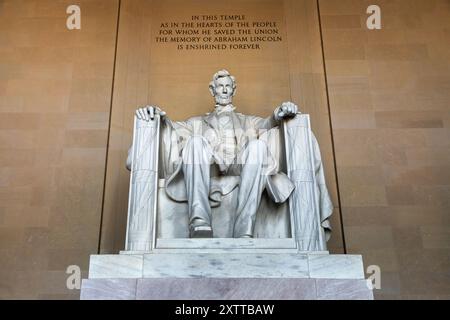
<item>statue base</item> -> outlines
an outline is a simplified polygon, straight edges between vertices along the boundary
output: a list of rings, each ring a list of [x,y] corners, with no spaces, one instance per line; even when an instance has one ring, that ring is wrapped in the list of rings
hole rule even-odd
[[[370,282],[364,279],[364,270],[361,255],[331,255],[323,252],[317,253],[252,253],[147,253],[143,254],[123,253],[116,255],[92,255],[90,261],[89,279],[83,280],[80,299],[85,300],[105,299],[150,300],[271,300],[359,299],[374,300]]]

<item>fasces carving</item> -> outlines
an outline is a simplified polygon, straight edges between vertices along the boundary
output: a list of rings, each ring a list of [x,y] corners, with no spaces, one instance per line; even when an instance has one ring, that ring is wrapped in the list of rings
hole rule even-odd
[[[151,249],[153,225],[153,218],[156,213],[158,166],[158,159],[160,120],[158,114],[153,121],[146,121],[142,119],[135,118],[133,145],[131,149],[131,170],[130,185],[126,249],[132,251],[148,251]]]

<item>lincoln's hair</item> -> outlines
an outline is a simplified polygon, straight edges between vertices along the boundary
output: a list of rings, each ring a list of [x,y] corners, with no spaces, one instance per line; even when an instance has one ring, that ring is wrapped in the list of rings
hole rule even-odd
[[[215,80],[216,82],[219,78],[228,77],[232,80],[233,90],[237,89],[236,88],[236,82],[235,77],[230,74],[227,70],[223,69],[215,73],[212,80],[209,85],[210,88],[214,88],[215,86]]]

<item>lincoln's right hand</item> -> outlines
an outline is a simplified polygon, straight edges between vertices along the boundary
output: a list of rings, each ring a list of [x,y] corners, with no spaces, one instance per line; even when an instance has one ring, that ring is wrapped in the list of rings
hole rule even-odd
[[[150,120],[154,120],[154,118],[155,114],[159,114],[162,118],[163,117],[166,115],[166,112],[165,112],[158,107],[156,106],[145,106],[147,107],[140,108],[136,110],[136,115],[138,119],[143,120],[149,121]]]

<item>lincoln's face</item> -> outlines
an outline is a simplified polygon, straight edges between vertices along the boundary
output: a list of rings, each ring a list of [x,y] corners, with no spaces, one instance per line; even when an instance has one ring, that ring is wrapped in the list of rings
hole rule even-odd
[[[232,103],[232,99],[234,94],[233,83],[232,79],[230,77],[226,76],[227,77],[221,77],[214,81],[214,96],[216,103],[222,106],[225,106]]]

